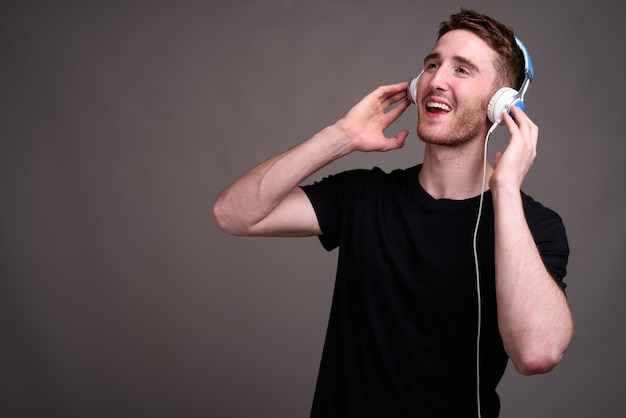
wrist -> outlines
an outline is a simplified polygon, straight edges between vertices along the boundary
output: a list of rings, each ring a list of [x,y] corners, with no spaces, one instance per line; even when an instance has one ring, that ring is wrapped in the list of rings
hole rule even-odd
[[[335,123],[325,128],[322,132],[326,138],[330,141],[332,145],[340,154],[341,157],[348,154],[358,149],[355,141],[354,136],[350,134],[343,124],[343,120],[341,119]]]
[[[491,176],[489,180],[489,187],[493,195],[501,195],[505,197],[515,195],[519,195],[520,190],[521,186],[518,181],[514,177],[510,176],[504,176],[500,173],[494,172]]]
[[[523,213],[521,191],[518,186],[500,184],[492,188],[490,185],[490,190],[492,195],[494,211],[496,213],[507,213],[508,215],[512,215],[518,212]]]

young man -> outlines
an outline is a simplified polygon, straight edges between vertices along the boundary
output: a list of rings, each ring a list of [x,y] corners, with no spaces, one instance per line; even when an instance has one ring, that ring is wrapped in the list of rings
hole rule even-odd
[[[463,10],[440,25],[439,37],[424,62],[424,71],[417,84],[418,135],[425,143],[423,164],[386,174],[379,169],[346,171],[301,188],[299,183],[333,160],[355,151],[385,151],[402,147],[409,132],[404,131],[389,139],[383,132],[409,107],[406,83],[379,87],[351,109],[343,118],[298,146],[264,162],[247,172],[217,198],[213,211],[216,222],[224,231],[239,235],[276,236],[318,236],[326,249],[340,248],[336,284],[311,417],[497,417],[500,406],[495,389],[510,358],[518,371],[526,375],[549,372],[559,361],[573,337],[572,320],[563,289],[568,255],[567,239],[560,217],[519,190],[535,158],[538,128],[521,109],[514,107],[501,115],[511,139],[505,151],[497,153],[493,166],[486,165],[487,184],[475,247],[473,241],[481,201],[485,140],[491,124],[487,117],[488,101],[503,85],[518,89],[523,78],[524,58],[511,29],[492,18],[470,10]]]

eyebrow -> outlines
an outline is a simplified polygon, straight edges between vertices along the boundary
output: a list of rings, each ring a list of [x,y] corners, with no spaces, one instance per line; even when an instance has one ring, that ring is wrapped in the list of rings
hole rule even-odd
[[[465,57],[458,55],[456,55],[452,57],[453,62],[454,61],[459,62],[466,65],[471,68],[474,72],[478,72],[480,71],[478,67],[469,59]],[[424,59],[424,64],[425,64],[430,60],[436,60],[441,58],[440,54],[436,52],[435,52],[428,54]]]

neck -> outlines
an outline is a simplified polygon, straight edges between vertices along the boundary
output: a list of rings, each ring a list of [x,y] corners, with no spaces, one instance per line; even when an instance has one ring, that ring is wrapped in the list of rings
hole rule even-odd
[[[426,144],[425,149],[423,166],[419,176],[420,185],[435,199],[444,199],[462,200],[477,196],[481,193],[482,189],[484,146],[484,141],[471,141],[471,143],[452,147],[432,144]],[[488,188],[488,181],[493,171],[492,166],[487,162],[486,183],[484,188]]]

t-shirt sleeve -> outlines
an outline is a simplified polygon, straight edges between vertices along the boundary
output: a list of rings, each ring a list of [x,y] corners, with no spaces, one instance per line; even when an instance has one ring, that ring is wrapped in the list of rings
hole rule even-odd
[[[327,251],[331,251],[339,246],[341,234],[342,217],[352,206],[357,194],[371,170],[358,169],[347,171],[326,177],[320,181],[307,185],[301,187],[310,200],[315,211],[322,233],[319,237],[321,243]]]
[[[546,268],[560,288],[565,291],[566,284],[563,280],[567,273],[567,264],[569,256],[569,248],[565,226],[560,216],[552,210],[547,208],[536,202],[528,203],[527,199],[526,212],[527,222]]]

